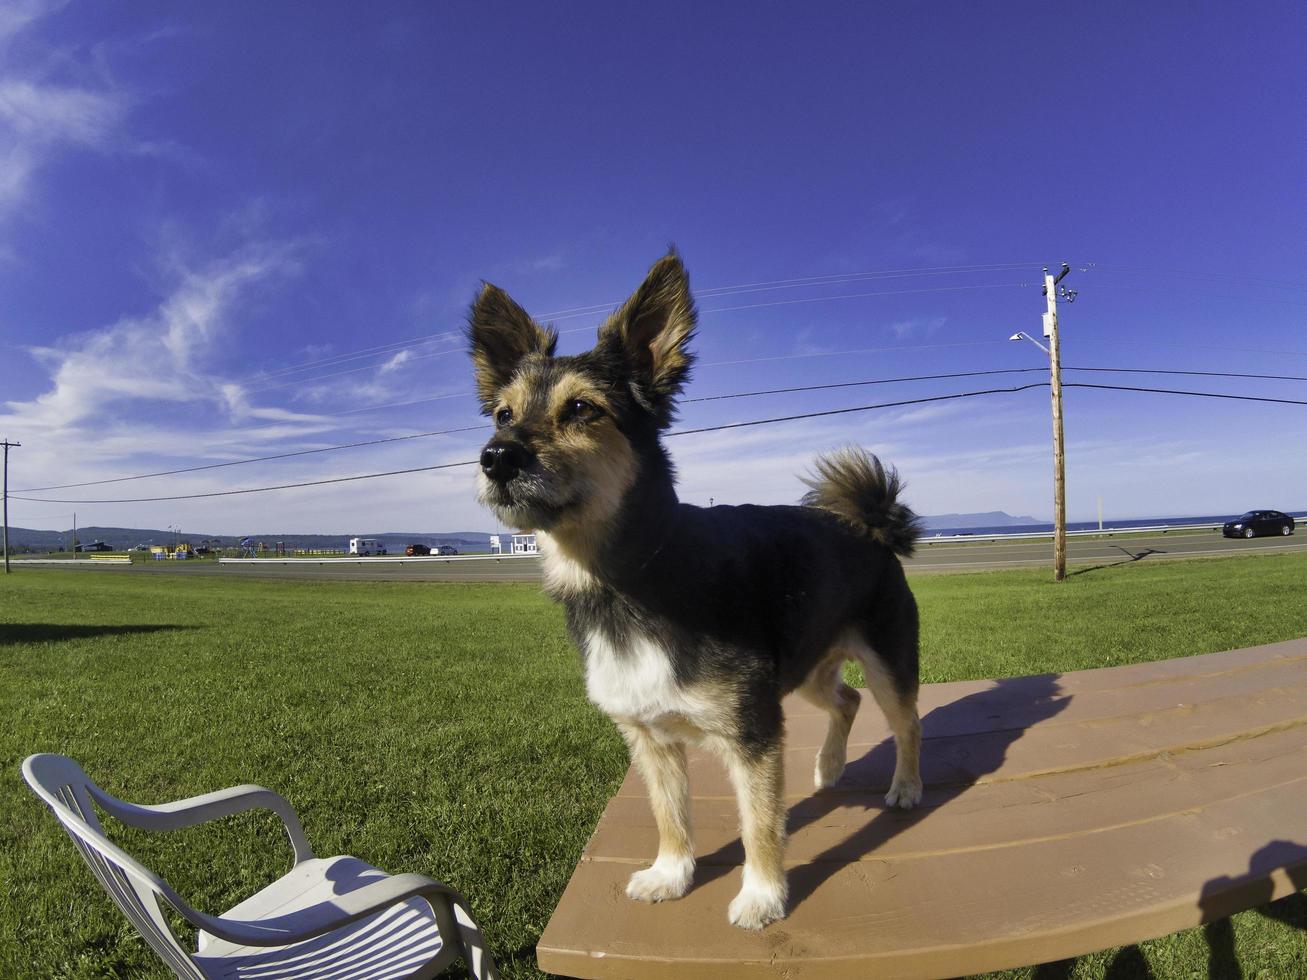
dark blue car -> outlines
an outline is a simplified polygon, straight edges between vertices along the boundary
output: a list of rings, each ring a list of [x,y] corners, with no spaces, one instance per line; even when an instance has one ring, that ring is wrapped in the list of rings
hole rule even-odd
[[[1272,510],[1257,510],[1248,512],[1224,524],[1222,530],[1223,536],[1250,538],[1261,535],[1289,535],[1293,533],[1296,525],[1293,518],[1280,512]]]

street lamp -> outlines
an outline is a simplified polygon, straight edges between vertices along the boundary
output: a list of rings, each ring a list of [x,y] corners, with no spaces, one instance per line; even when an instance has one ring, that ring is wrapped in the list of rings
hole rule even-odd
[[[1045,346],[1023,331],[1019,331],[1008,338],[1011,341],[1016,341],[1022,339],[1029,341],[1043,351],[1047,355],[1051,354],[1049,348]]]

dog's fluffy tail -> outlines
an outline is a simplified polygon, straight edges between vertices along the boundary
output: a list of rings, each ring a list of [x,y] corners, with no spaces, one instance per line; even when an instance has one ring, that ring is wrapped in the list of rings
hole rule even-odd
[[[877,457],[857,447],[849,447],[817,459],[816,475],[801,478],[811,489],[803,498],[803,504],[828,511],[865,532],[876,541],[903,557],[910,556],[921,533],[919,520],[912,510],[898,500],[904,485],[894,467],[885,468]]]

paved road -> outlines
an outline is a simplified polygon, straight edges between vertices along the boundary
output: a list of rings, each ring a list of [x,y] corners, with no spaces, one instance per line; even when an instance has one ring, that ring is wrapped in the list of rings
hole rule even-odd
[[[1206,532],[1156,532],[1068,538],[1068,564],[1070,572],[1140,561],[1154,561],[1238,554],[1266,553],[1307,550],[1307,533],[1245,540],[1223,538],[1218,531]],[[907,565],[909,572],[936,572],[993,569],[1014,567],[1052,565],[1052,544],[1050,539],[1013,541],[933,544],[925,538],[918,548],[918,553]]]
[[[361,559],[355,562],[321,564],[306,560],[286,561],[264,560],[251,566],[208,562],[151,562],[129,566],[98,565],[88,561],[78,562],[78,566],[111,574],[223,575],[228,576],[350,580],[433,581],[539,581],[539,561],[533,558],[506,558],[497,560],[456,559],[395,562]],[[1234,554],[1258,554],[1307,551],[1307,532],[1285,537],[1258,538],[1251,541],[1222,538],[1217,532],[1152,533],[1068,538],[1068,563],[1072,572],[1122,565],[1138,561],[1157,561]],[[1051,569],[1052,542],[1045,539],[1011,541],[933,542],[928,538],[920,542],[917,555],[906,564],[910,574],[1046,566]]]

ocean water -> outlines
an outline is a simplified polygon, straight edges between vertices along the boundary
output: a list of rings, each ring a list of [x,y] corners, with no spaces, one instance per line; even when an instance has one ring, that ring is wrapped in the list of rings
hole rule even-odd
[[[1102,523],[1102,530],[1106,531],[1159,526],[1181,526],[1199,524],[1222,524],[1240,515],[1234,514],[1202,516],[1176,516],[1117,520],[1105,519]],[[947,528],[930,528],[921,537],[964,535],[985,536],[991,535],[1046,534],[1053,532],[1052,522],[1017,525]],[[1068,522],[1067,531],[1099,530],[1099,521]],[[1307,518],[1307,511],[1284,511],[1287,515],[1294,517],[1299,528],[1303,528]]]

